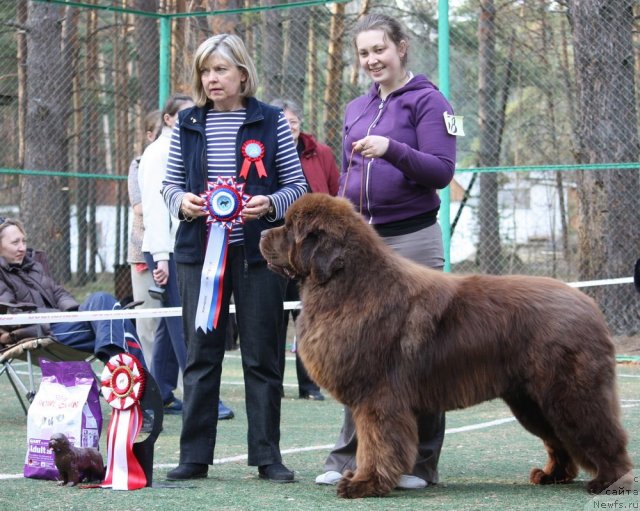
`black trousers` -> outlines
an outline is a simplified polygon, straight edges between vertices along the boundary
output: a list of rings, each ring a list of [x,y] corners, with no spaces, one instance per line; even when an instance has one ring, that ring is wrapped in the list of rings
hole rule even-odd
[[[279,337],[283,316],[283,299],[286,280],[272,272],[264,264],[247,265],[242,246],[230,245],[223,285],[222,308],[217,328],[207,333],[194,327],[199,294],[202,265],[178,264],[178,275],[183,305],[183,324],[187,346],[187,362],[183,376],[184,394],[183,422],[180,441],[180,463],[212,464],[217,432],[217,410],[230,299],[233,292],[240,338],[248,423],[248,465],[257,466],[281,462],[280,448],[281,376],[279,361]]]
[[[320,391],[319,387],[308,374],[301,359],[296,352],[296,369],[299,391],[300,394],[308,393],[314,391]],[[285,365],[286,337],[289,317],[295,320],[299,314],[299,310],[285,310],[281,336],[281,361],[280,359],[281,372],[284,377]],[[295,280],[289,280],[286,287],[284,301],[300,301],[298,285]]]

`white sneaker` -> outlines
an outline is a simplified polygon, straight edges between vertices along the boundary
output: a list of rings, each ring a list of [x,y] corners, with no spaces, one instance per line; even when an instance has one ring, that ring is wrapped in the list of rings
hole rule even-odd
[[[418,489],[425,488],[428,484],[426,481],[418,477],[410,475],[402,475],[396,487],[402,489]],[[335,485],[342,479],[342,475],[336,471],[329,471],[325,473],[317,476],[315,480],[316,484]]]
[[[316,477],[315,482],[316,484],[335,485],[342,479],[342,474],[336,471],[329,471]]]
[[[410,475],[402,475],[400,478],[396,487],[402,489],[419,489],[424,488],[429,484],[424,480],[416,476]]]

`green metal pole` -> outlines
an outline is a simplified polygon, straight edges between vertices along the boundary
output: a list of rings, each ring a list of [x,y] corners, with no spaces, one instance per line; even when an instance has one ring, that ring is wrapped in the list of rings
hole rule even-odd
[[[439,87],[445,97],[449,98],[450,91],[449,82],[449,25],[448,10],[449,12],[448,0],[439,0],[438,5],[438,65]],[[445,273],[451,271],[450,253],[451,251],[451,231],[450,208],[451,197],[450,190],[450,186],[448,186],[440,192],[441,206],[439,213],[442,230],[445,263],[444,268]]]
[[[170,93],[170,74],[169,70],[171,34],[171,17],[165,15],[165,16],[160,17],[160,30],[159,53],[159,79],[158,90],[159,108],[162,109]]]

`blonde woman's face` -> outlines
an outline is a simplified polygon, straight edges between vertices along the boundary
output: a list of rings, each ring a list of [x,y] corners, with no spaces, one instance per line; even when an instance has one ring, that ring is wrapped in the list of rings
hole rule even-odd
[[[14,225],[9,225],[0,231],[0,256],[4,257],[9,264],[14,264],[21,265],[26,254],[26,237],[18,227]]]
[[[212,101],[216,110],[223,111],[231,111],[243,108],[244,104],[241,94],[243,83],[247,80],[246,72],[214,52],[203,63],[200,70],[201,85],[208,99]]]

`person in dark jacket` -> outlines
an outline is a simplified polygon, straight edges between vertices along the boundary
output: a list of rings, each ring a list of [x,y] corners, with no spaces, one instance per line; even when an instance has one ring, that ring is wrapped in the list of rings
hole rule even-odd
[[[362,18],[353,29],[355,49],[360,66],[373,82],[370,91],[347,104],[344,118],[343,159],[339,193],[349,199],[388,245],[403,256],[430,267],[443,269],[444,255],[441,231],[437,218],[440,202],[437,191],[447,186],[454,176],[456,138],[446,123],[454,114],[446,98],[424,75],[415,75],[407,69],[408,51],[408,35],[398,21],[383,14],[370,14]],[[420,414],[417,418],[419,436],[417,458],[412,473],[402,475],[398,486],[405,489],[421,488],[438,482],[437,465],[444,437],[445,425],[444,413],[434,414]],[[317,484],[336,484],[346,470],[355,470],[357,438],[350,410],[347,406],[340,436],[325,463],[325,472],[316,478]]]
[[[196,50],[193,73],[193,96],[196,106],[182,111],[173,133],[163,190],[164,199],[172,214],[180,220],[174,252],[182,303],[184,333],[187,344],[187,361],[184,373],[183,417],[179,465],[167,474],[169,480],[207,478],[208,465],[212,464],[216,437],[217,412],[214,406],[219,398],[221,376],[230,301],[233,293],[240,338],[248,423],[248,465],[258,466],[258,477],[276,482],[294,481],[294,474],[282,464],[280,449],[281,373],[279,363],[279,336],[283,315],[283,297],[286,280],[269,270],[259,250],[260,232],[281,224],[287,207],[305,192],[305,181],[289,127],[281,111],[256,100],[257,76],[253,62],[240,38],[229,33],[208,38]]]
[[[313,193],[325,193],[335,196],[338,190],[339,171],[333,154],[330,147],[317,141],[311,134],[302,131],[302,112],[299,106],[293,101],[289,99],[276,99],[271,101],[271,105],[282,109],[285,117],[288,121],[301,163],[309,191]],[[296,351],[296,370],[299,396],[301,399],[324,400],[324,396],[321,392],[319,387],[310,377]],[[285,301],[300,301],[297,280],[290,280],[285,291]],[[282,349],[281,367],[284,374],[285,359],[284,352],[285,350],[289,311],[285,310],[283,329],[281,337]],[[295,321],[300,311],[292,310],[291,315]],[[295,351],[295,338],[291,351]]]
[[[120,303],[111,295],[104,292],[93,293],[80,305],[66,289],[54,281],[45,271],[44,267],[32,257],[27,248],[25,228],[19,220],[0,218],[0,302],[9,310],[32,310],[40,312],[71,311],[103,311],[120,309]],[[127,352],[135,356],[145,366],[145,361],[133,322],[127,319],[73,321],[41,325],[42,333],[50,335],[59,342],[82,351],[93,352],[101,361],[105,362],[118,353]],[[25,338],[38,336],[41,332],[37,325],[27,325],[12,329],[6,329],[0,336],[0,344],[11,344]]]

